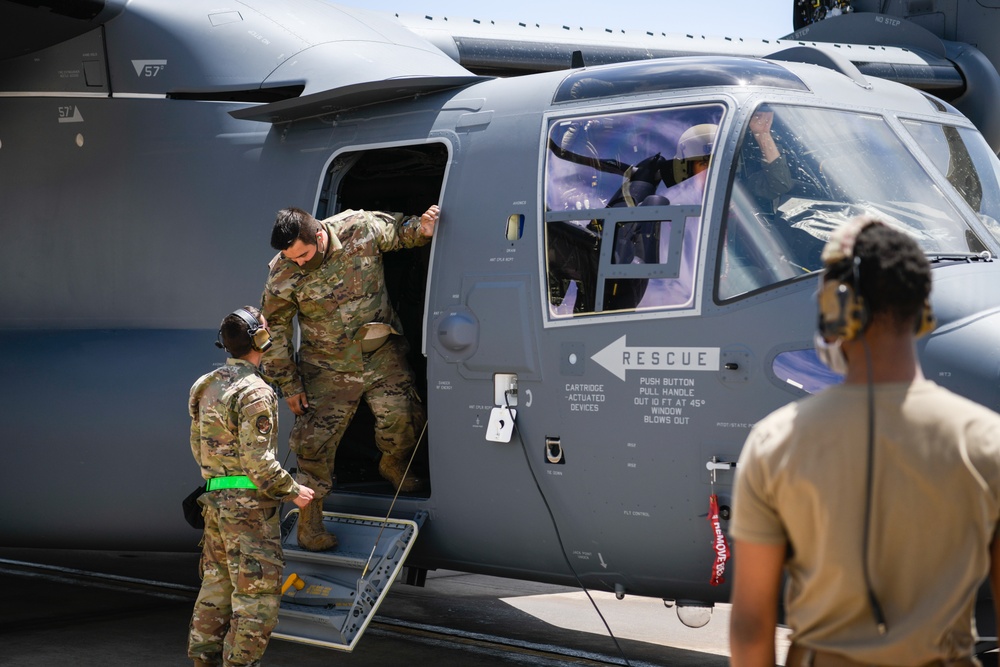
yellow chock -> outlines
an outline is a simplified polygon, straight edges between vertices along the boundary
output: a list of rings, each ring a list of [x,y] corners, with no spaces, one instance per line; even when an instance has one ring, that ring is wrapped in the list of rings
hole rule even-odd
[[[286,579],[281,589],[281,594],[284,595],[290,587],[294,586],[298,590],[302,590],[306,584],[296,573],[291,573]]]

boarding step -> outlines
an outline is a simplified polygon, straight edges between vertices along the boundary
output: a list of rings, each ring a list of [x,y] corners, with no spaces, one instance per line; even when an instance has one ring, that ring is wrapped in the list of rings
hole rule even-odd
[[[299,548],[296,537],[299,513],[295,508],[282,520],[283,548],[286,562],[278,624],[272,637],[349,652],[354,649],[392,584],[396,579],[426,517],[426,512],[420,512],[411,520],[323,512],[324,529],[337,536],[338,546],[327,552],[312,552]]]

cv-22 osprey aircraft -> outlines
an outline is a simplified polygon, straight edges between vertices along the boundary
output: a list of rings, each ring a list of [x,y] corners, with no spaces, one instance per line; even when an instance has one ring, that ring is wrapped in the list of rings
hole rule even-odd
[[[736,459],[751,426],[769,411],[839,380],[818,363],[812,345],[820,249],[834,228],[866,210],[916,238],[933,262],[935,331],[919,344],[928,377],[991,408],[998,408],[1000,277],[1000,139],[998,58],[975,35],[997,28],[1000,9],[965,0],[921,3],[921,15],[893,3],[821,3],[827,18],[799,9],[800,31],[785,39],[762,41],[391,16],[313,0],[128,0],[0,0],[0,285],[0,361],[7,378],[2,404],[5,462],[0,530],[6,546],[108,549],[194,550],[199,536],[184,522],[178,503],[199,480],[188,446],[187,391],[196,377],[224,361],[213,344],[221,318],[237,306],[259,303],[271,251],[270,230],[277,209],[297,205],[322,218],[350,208],[418,213],[437,202],[443,212],[432,245],[384,257],[391,296],[403,320],[430,420],[413,466],[430,480],[427,493],[399,496],[378,477],[370,417],[360,412],[338,454],[337,487],[324,506],[341,548],[321,555],[296,550],[292,530],[285,548],[291,575],[277,636],[352,649],[386,588],[399,575],[416,584],[427,569],[446,568],[672,600],[684,621],[697,626],[730,591],[711,576],[720,571]]]

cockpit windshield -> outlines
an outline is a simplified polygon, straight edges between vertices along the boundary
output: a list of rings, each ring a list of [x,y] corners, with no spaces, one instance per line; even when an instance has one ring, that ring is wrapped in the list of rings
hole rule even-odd
[[[904,125],[922,149],[931,159],[935,166],[962,196],[970,207],[977,213],[992,236],[1000,242],[1000,160],[987,143],[983,136],[971,129],[919,121],[904,121]]]
[[[726,109],[715,102],[660,109],[565,117],[553,120],[549,128],[545,169],[545,229],[547,289],[550,321],[597,315],[689,310],[694,306],[702,207],[716,144],[716,137]]]
[[[717,287],[718,300],[724,301],[822,269],[820,254],[823,246],[837,226],[863,212],[872,212],[885,222],[913,236],[928,253],[979,253],[987,249],[975,231],[971,229],[917,159],[881,116],[844,111],[764,104],[753,115],[737,153],[735,173],[725,213]],[[906,124],[920,144],[931,143],[934,162],[988,224],[995,226],[1000,193],[987,144],[973,131],[915,122]],[[986,183],[979,174],[990,174]]]

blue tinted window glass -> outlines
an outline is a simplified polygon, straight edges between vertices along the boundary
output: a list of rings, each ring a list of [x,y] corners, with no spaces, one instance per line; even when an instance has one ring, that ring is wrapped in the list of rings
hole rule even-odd
[[[545,174],[545,234],[550,314],[553,319],[596,314],[691,308],[694,304],[702,208],[716,143],[716,136],[726,110],[720,103],[554,119],[549,128]]]
[[[814,349],[807,349],[784,352],[777,355],[772,365],[772,371],[778,379],[810,394],[814,394],[832,385],[841,383],[844,377],[834,372],[821,362]]]

